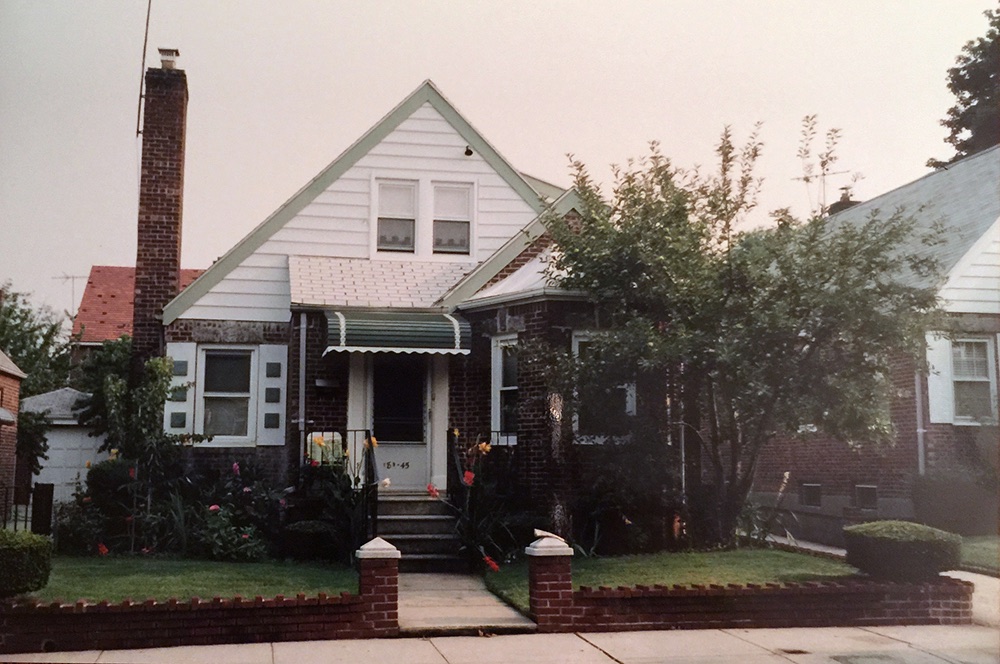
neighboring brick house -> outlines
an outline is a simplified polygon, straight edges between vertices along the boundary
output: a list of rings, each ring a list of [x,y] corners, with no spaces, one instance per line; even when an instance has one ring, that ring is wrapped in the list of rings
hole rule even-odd
[[[13,487],[15,479],[17,427],[17,415],[19,411],[19,398],[21,382],[26,376],[4,352],[0,349],[0,489]]]
[[[815,433],[779,439],[765,449],[758,468],[756,487],[758,497],[772,499],[785,471],[790,472],[788,493],[783,504],[797,516],[784,522],[798,537],[839,544],[841,526],[861,520],[914,517],[913,489],[915,478],[927,474],[944,473],[971,476],[996,459],[998,406],[997,385],[997,350],[1000,332],[1000,145],[970,157],[831,217],[835,224],[852,224],[877,213],[885,217],[899,209],[918,218],[918,233],[941,223],[943,243],[929,248],[917,242],[900,250],[933,255],[940,261],[945,279],[939,291],[951,336],[928,332],[927,372],[901,357],[895,363],[890,377],[896,390],[891,409],[896,445],[884,450],[866,446],[856,449]]]

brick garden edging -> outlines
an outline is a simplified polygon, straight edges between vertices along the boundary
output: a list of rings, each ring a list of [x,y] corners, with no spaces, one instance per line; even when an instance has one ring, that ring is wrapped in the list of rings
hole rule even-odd
[[[398,635],[398,550],[379,538],[363,546],[357,553],[360,569],[359,592],[330,596],[326,595],[245,599],[241,598],[208,600],[124,602],[120,604],[98,603],[0,605],[0,653],[124,649],[192,645],[389,637]]]
[[[639,586],[632,588],[582,588],[575,592],[572,587],[571,549],[559,540],[543,537],[526,549],[529,559],[529,601],[531,616],[537,623],[539,632],[605,631],[680,629],[788,627],[942,624],[971,624],[973,584],[946,577],[923,583],[904,583],[865,581],[730,586]]]

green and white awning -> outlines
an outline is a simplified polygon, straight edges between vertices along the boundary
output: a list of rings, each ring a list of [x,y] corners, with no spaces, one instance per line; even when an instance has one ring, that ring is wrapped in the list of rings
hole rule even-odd
[[[331,352],[377,352],[451,354],[469,354],[471,347],[471,329],[467,321],[455,315],[437,313],[328,311],[326,315],[328,323],[328,346],[324,354]]]

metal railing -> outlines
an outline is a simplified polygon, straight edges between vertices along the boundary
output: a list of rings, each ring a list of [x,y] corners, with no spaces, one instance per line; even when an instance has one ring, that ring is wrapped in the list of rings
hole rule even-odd
[[[50,535],[52,531],[54,485],[37,483],[33,486],[0,487],[0,523],[4,529],[27,530],[37,534]]]

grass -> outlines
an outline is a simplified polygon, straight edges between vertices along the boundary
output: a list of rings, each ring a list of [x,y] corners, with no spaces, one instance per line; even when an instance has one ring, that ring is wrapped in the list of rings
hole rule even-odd
[[[729,551],[669,553],[603,558],[573,558],[573,574],[574,588],[608,586],[714,584],[757,584],[830,580],[855,574],[854,568],[842,562],[808,555],[768,549],[740,549]],[[500,567],[502,571],[486,575],[486,586],[498,596],[523,612],[528,612],[528,577],[526,560]]]
[[[257,596],[272,597],[279,594],[291,597],[299,593],[314,595],[321,592],[334,595],[344,591],[357,592],[358,579],[355,571],[347,567],[330,565],[276,562],[252,563],[228,563],[191,560],[119,557],[91,558],[54,557],[51,576],[46,587],[29,595],[44,601],[62,600],[67,601],[85,600],[119,602],[126,598],[140,601],[150,598],[164,600],[174,597],[182,601],[194,597],[209,599],[217,596],[226,598],[238,595],[249,598]]]
[[[1000,578],[1000,536],[979,536],[977,537],[964,537],[962,544],[962,569],[994,576]]]

